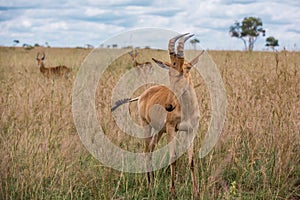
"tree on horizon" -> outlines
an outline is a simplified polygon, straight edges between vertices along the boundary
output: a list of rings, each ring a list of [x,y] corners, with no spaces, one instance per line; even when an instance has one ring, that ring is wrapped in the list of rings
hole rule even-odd
[[[229,31],[231,37],[235,37],[242,40],[244,44],[245,48],[245,50],[252,51],[254,47],[254,43],[255,43],[259,35],[262,34],[262,36],[265,36],[266,31],[263,28],[263,24],[261,19],[256,17],[245,17],[242,22],[235,21],[234,25],[230,26]]]
[[[266,45],[264,46],[271,47],[274,52],[275,48],[275,47],[279,46],[278,38],[277,40],[275,37],[271,36],[267,38],[266,39]]]
[[[195,51],[196,49],[196,44],[201,42],[199,41],[201,40],[196,39],[198,38],[193,38],[195,39],[190,40],[190,42],[192,45],[194,49]]]
[[[14,41],[13,39],[14,45],[15,46],[16,46],[21,42],[19,40],[15,39]]]

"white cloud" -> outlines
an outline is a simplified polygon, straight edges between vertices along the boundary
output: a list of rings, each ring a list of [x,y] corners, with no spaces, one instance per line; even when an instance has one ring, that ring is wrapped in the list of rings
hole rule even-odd
[[[31,26],[31,22],[28,20],[22,20],[21,24],[26,28],[32,27]]]
[[[91,17],[101,15],[105,15],[103,14],[109,15],[110,13],[110,11],[108,10],[101,9],[97,8],[89,7],[84,10],[84,15]]]
[[[132,0],[118,0],[114,1],[94,0],[81,1],[77,0],[50,0],[40,1],[34,0],[28,1],[22,0],[6,1],[0,0],[0,45],[11,45],[14,39],[18,39],[22,42],[27,43],[43,43],[46,41],[55,46],[82,46],[87,43],[97,46],[104,40],[123,31],[133,29],[140,27],[154,27],[170,29],[179,32],[194,32],[204,48],[215,49],[242,49],[243,45],[241,41],[229,37],[228,32],[229,27],[237,20],[241,21],[244,17],[251,16],[256,16],[261,18],[267,31],[267,36],[272,35],[279,39],[281,47],[285,46],[292,46],[300,40],[300,16],[299,12],[300,6],[298,0],[277,1],[271,0],[260,1],[254,0],[214,0],[196,1],[192,0],[182,1],[166,0],[168,1],[155,0],[151,1],[143,0],[137,2]],[[265,38],[258,38],[255,49],[264,49]]]

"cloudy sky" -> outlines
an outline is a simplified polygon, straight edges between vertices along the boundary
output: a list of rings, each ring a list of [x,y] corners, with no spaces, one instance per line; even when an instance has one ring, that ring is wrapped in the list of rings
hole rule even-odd
[[[182,33],[186,32],[195,33],[200,42],[201,46],[206,49],[217,49],[221,50],[226,49],[243,49],[243,42],[235,38],[231,38],[228,33],[229,27],[236,21],[241,21],[245,17],[252,16],[261,18],[263,22],[263,26],[267,32],[267,36],[273,36],[278,39],[280,45],[279,50],[285,47],[290,50],[300,50],[300,0],[294,0],[186,0],[182,1],[176,0],[103,0],[27,0],[0,0],[0,45],[8,46],[13,45],[13,40],[20,40],[20,45],[24,43],[33,44],[37,43],[43,45],[48,42],[50,46],[69,47],[83,46],[86,44],[91,44],[97,46],[112,36],[131,30],[139,28],[150,27],[163,28]],[[265,48],[265,38],[259,37],[255,45],[255,50],[261,50]]]

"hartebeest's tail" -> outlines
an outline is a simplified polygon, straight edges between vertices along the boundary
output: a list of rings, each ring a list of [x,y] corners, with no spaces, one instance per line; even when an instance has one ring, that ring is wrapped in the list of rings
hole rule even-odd
[[[127,98],[116,101],[114,106],[112,106],[111,110],[112,112],[118,108],[120,106],[124,104],[136,101],[140,100],[139,99],[139,97],[138,97],[131,99],[132,98]]]

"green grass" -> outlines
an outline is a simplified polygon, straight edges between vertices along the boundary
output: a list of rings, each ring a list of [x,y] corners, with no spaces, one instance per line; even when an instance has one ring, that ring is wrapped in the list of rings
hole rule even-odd
[[[0,177],[0,199],[166,199],[170,197],[169,192],[170,171],[168,167],[155,172],[156,181],[152,190],[148,188],[145,174],[124,173],[105,167],[86,150],[79,139],[72,117],[72,90],[74,78],[81,63],[91,50],[83,49],[58,49],[54,48],[25,50],[21,48],[8,48],[0,47],[0,115]],[[201,199],[300,199],[300,64],[300,52],[251,52],[210,51],[209,53],[218,66],[225,84],[228,104],[226,121],[220,140],[211,153],[203,159],[196,158],[197,176]],[[109,112],[110,93],[121,74],[131,67],[129,56],[125,55],[113,63],[100,82],[96,96],[96,107],[99,112],[99,123],[103,125],[106,134],[112,141],[125,149],[138,151],[142,150],[141,142],[126,135],[116,128]],[[37,51],[46,51],[46,66],[62,64],[73,68],[70,80],[61,79],[49,80],[40,74],[35,58]],[[199,97],[201,116],[199,135],[195,141],[195,149],[199,149],[203,135],[206,131],[210,120],[210,109],[209,93],[199,75],[194,75],[194,84],[203,83],[197,90]],[[178,199],[188,199],[192,198],[190,173],[186,155],[177,160],[176,171],[176,186]],[[154,56],[143,49],[138,60],[145,61],[153,57],[162,56],[162,52],[155,51]],[[137,105],[132,104],[130,109],[135,110]],[[165,144],[165,138],[162,138],[161,145]]]

